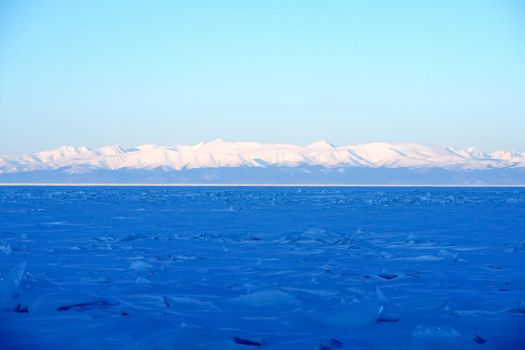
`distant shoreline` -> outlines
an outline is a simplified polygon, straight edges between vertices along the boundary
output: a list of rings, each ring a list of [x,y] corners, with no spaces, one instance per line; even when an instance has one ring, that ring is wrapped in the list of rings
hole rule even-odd
[[[41,187],[452,187],[481,188],[525,188],[525,184],[223,184],[219,183],[213,184],[159,184],[137,183],[0,183],[0,187],[22,187],[26,186]]]

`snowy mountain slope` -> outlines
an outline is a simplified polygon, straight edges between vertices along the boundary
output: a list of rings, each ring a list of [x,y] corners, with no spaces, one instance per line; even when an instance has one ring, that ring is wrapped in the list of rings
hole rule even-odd
[[[70,174],[88,172],[96,169],[107,170],[181,170],[211,168],[230,168],[245,167],[266,168],[274,166],[285,167],[314,166],[326,168],[351,167],[378,168],[411,168],[416,169],[433,168],[473,170],[515,168],[525,168],[525,153],[498,151],[488,154],[473,148],[463,150],[450,147],[436,147],[410,143],[374,143],[337,147],[325,141],[316,142],[306,147],[287,144],[265,144],[250,142],[227,142],[220,139],[191,146],[186,145],[162,146],[148,144],[136,147],[106,146],[98,149],[64,146],[53,150],[15,156],[0,156],[0,174],[5,174],[64,169]]]

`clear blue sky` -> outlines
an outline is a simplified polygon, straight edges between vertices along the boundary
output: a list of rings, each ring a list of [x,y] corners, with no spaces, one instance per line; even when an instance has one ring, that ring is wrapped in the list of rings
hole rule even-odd
[[[267,1],[88,1],[2,0],[0,4],[0,153],[15,153],[53,148],[64,144],[96,147],[116,143],[124,145],[193,143],[218,138],[235,141],[286,142],[304,145],[322,138],[341,145],[379,141],[442,144],[464,147],[473,145],[487,151],[501,148],[525,151],[525,2],[519,0],[361,1]]]

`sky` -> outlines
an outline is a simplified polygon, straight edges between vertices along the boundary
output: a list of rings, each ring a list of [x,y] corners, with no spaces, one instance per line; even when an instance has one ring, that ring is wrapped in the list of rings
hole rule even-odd
[[[475,146],[485,151],[500,149],[525,151],[525,2],[517,0],[378,1],[374,0],[274,1],[136,1],[2,0],[0,4],[0,154],[31,152],[66,145],[97,147],[112,144],[131,146],[149,143],[164,145],[193,144],[218,138],[233,141],[279,142],[306,145],[319,139],[343,145],[380,141],[391,142],[409,142],[460,147]]]

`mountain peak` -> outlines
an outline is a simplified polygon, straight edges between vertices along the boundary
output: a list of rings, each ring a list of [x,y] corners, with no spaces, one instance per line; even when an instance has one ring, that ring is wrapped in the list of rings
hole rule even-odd
[[[37,152],[36,155],[47,157],[57,158],[58,157],[66,157],[75,156],[82,153],[86,153],[90,151],[90,149],[84,146],[77,147],[73,146],[67,146],[65,145],[52,150],[47,151]]]
[[[308,148],[319,149],[332,149],[337,147],[325,140],[320,140],[315,142],[314,142],[309,145]]]
[[[141,151],[149,151],[154,150],[158,148],[159,148],[159,146],[154,144],[145,144],[141,145],[136,147],[136,148]]]
[[[83,146],[78,147],[72,146],[65,146],[65,145],[56,149],[55,151],[57,151],[65,155],[77,154],[80,153],[88,152],[89,150],[87,147]]]
[[[205,143],[206,144],[220,144],[227,143],[226,141],[221,138],[217,138],[217,139],[212,140]]]
[[[125,152],[125,149],[119,145],[115,144],[116,145],[112,145],[104,146],[98,149],[98,152],[104,155],[113,155],[120,154]]]
[[[474,147],[471,146],[466,150],[471,156],[476,158],[479,159],[487,159],[488,157],[488,155]]]

